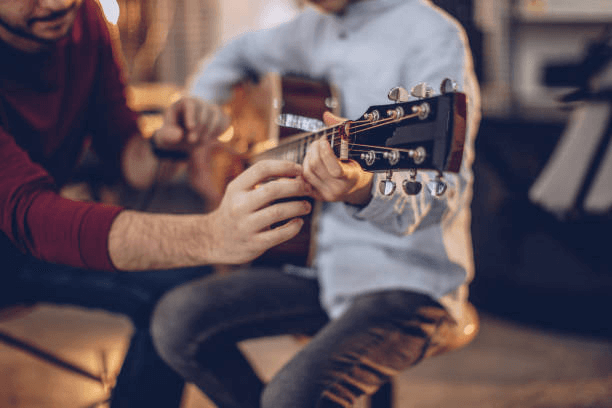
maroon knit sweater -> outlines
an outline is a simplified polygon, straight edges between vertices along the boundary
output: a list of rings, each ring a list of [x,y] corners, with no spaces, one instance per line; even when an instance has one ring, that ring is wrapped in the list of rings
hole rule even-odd
[[[108,253],[108,236],[111,223],[122,208],[101,204],[77,202],[62,198],[57,193],[60,186],[69,180],[89,139],[93,150],[104,163],[117,171],[120,167],[120,153],[129,137],[137,132],[136,117],[126,104],[124,83],[112,50],[110,36],[100,8],[94,0],[85,0],[70,34],[55,45],[52,50],[34,55],[18,51],[0,41],[0,247],[2,253],[20,251],[45,261],[100,270],[113,270]]]

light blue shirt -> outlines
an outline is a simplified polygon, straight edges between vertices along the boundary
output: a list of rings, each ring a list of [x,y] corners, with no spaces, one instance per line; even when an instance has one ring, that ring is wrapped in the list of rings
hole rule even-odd
[[[274,28],[245,34],[222,47],[193,78],[191,94],[218,103],[229,99],[233,85],[245,77],[246,72],[296,74],[326,80],[340,91],[342,116],[356,120],[372,105],[390,103],[386,96],[391,88],[399,86],[409,89],[422,81],[437,89],[444,78],[452,78],[468,96],[468,131],[461,171],[457,174],[444,174],[448,189],[442,198],[435,198],[426,187],[417,196],[407,196],[400,187],[390,196],[382,196],[377,189],[379,174],[374,180],[372,201],[366,206],[359,208],[341,203],[325,203],[319,219],[316,248],[313,266],[321,286],[321,301],[331,317],[339,316],[357,294],[386,289],[409,289],[430,295],[442,302],[457,319],[461,319],[461,305],[467,297],[466,285],[474,273],[469,209],[472,192],[472,166],[474,141],[480,117],[479,92],[464,32],[455,21],[428,2],[419,0],[364,0],[352,4],[342,16],[324,14],[308,7],[293,20]],[[434,175],[424,171],[417,177],[425,186]],[[407,174],[395,171],[394,179],[399,187]],[[305,272],[289,267],[291,272]]]

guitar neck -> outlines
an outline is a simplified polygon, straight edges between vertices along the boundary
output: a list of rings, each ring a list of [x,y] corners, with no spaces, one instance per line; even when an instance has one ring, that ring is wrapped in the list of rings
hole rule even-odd
[[[463,95],[457,94],[420,101],[375,107],[357,120],[345,122],[310,133],[301,133],[284,139],[277,146],[252,156],[252,162],[264,159],[284,159],[302,164],[310,143],[324,136],[340,160],[354,160],[366,171],[378,172],[392,170],[425,169],[444,171],[458,171],[456,163],[449,167],[450,152],[458,149],[448,148],[448,138],[452,141],[461,136],[461,131],[455,132],[453,123],[458,123],[458,119],[449,105],[454,106],[457,100],[463,101]]]
[[[291,137],[285,138],[281,144],[270,149],[252,156],[250,161],[254,163],[261,160],[271,159],[288,160],[297,163],[303,163],[307,150],[311,143],[322,137],[326,137],[330,142],[332,146],[339,142],[339,126],[333,126],[318,131],[298,134]]]

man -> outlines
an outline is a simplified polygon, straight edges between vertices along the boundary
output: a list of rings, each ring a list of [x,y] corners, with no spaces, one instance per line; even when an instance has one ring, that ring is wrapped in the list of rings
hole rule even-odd
[[[423,171],[417,177],[424,186],[418,195],[409,195],[400,187],[407,174],[393,174],[397,187],[389,196],[377,189],[384,176],[367,174],[354,162],[337,160],[325,139],[312,143],[304,160],[304,176],[314,189],[312,196],[325,201],[318,222],[314,262],[309,269],[286,264],[281,270],[260,268],[204,278],[176,288],[164,296],[155,311],[151,330],[160,355],[177,371],[196,385],[220,407],[350,407],[362,394],[372,394],[395,375],[428,356],[452,347],[446,334],[464,326],[471,315],[466,293],[473,269],[469,223],[472,177],[473,145],[479,118],[479,96],[470,54],[462,28],[447,15],[424,0],[312,0],[312,5],[290,22],[268,30],[248,33],[222,47],[194,77],[191,94],[219,104],[229,99],[233,85],[250,76],[276,72],[326,80],[338,88],[343,117],[358,119],[369,106],[388,103],[387,92],[398,85],[407,89],[423,81],[436,88],[445,78],[453,78],[468,97],[468,126],[462,166],[458,174],[444,174],[447,191],[440,196],[425,186],[435,183],[435,173]],[[265,387],[235,344],[243,339],[289,333],[315,334],[307,344]]]
[[[2,306],[47,302],[99,308],[128,315],[134,323],[136,331],[113,400],[113,406],[179,406],[182,381],[155,356],[148,332],[149,315],[156,300],[163,292],[179,283],[210,272],[206,264],[243,263],[296,234],[303,223],[298,217],[309,212],[310,206],[305,200],[271,204],[281,198],[307,195],[310,189],[301,176],[301,167],[289,162],[271,161],[255,165],[231,183],[219,207],[209,215],[149,214],[126,210],[117,206],[72,201],[58,195],[59,188],[69,180],[86,145],[90,145],[110,174],[123,174],[127,182],[144,189],[155,182],[157,166],[174,167],[165,157],[189,152],[215,138],[227,125],[227,120],[217,107],[189,98],[177,102],[166,113],[164,125],[153,137],[153,145],[139,134],[134,114],[126,105],[124,84],[112,50],[109,34],[99,5],[94,0],[10,0],[0,2],[0,174],[0,247],[4,264],[0,278],[0,299]],[[273,230],[268,226],[290,219]],[[131,274],[125,271],[150,271]]]

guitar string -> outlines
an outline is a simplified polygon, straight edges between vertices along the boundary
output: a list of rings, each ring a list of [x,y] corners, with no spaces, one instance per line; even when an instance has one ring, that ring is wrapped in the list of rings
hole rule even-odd
[[[377,149],[380,151],[392,151],[394,150],[402,152],[411,152],[413,149],[403,149],[395,147],[391,148],[387,147],[353,143],[349,143],[346,145],[352,149],[348,154],[355,153],[360,153],[369,152]],[[297,152],[296,149],[286,148],[281,149],[274,149],[270,151],[262,153],[260,156],[272,156],[293,155]],[[341,141],[335,142],[332,148],[336,148],[341,145]]]
[[[345,125],[344,123],[320,131],[311,133],[298,140],[291,141],[279,146],[271,151],[265,152],[261,155],[269,155],[274,154],[274,151],[284,150],[286,154],[289,151],[295,151],[295,144],[302,148],[304,144],[310,144],[316,138],[318,133],[322,137],[326,137],[328,141],[333,140],[332,147],[336,147],[342,144],[342,140],[335,141],[335,138],[341,134],[339,129]],[[414,116],[404,117],[399,119],[395,118],[384,119],[373,123],[368,121],[356,121],[350,122],[348,132],[350,136],[365,132],[381,126],[384,126],[394,121],[398,122],[402,120],[414,117]],[[401,149],[378,146],[360,144],[356,143],[348,142],[347,146],[352,148],[351,153],[359,153],[368,152],[373,149],[377,149],[386,151],[397,150],[409,153],[410,149]],[[367,149],[355,149],[355,147],[364,147]]]
[[[399,122],[417,117],[419,114],[412,114],[398,118],[388,118],[379,120],[375,122],[371,122],[366,120],[349,121],[349,134],[356,135],[373,129],[378,127],[385,126],[393,122]],[[331,129],[331,136],[334,137],[340,133],[337,129],[342,127],[346,124],[343,123],[320,131],[311,133],[303,139],[290,142],[286,144],[301,143],[304,139],[313,137],[317,134],[323,133],[323,136],[327,136],[327,131]],[[357,143],[352,145],[358,145]]]
[[[349,157],[360,157],[360,153],[368,153],[374,150],[383,151],[397,151],[407,153],[409,154],[414,150],[410,149],[403,149],[395,147],[393,148],[360,144],[355,144],[349,143],[348,147],[351,147],[351,151],[348,153]],[[266,156],[283,157],[287,159],[294,156],[300,156],[295,149],[284,149],[282,152],[274,151],[265,152],[259,155],[261,156]],[[336,147],[340,145],[338,142],[337,144],[331,147]],[[361,149],[355,148],[355,146],[363,147]],[[299,157],[299,158],[303,157],[303,154]]]
[[[319,134],[323,137],[327,137],[328,140],[337,136],[340,135],[339,127],[340,129],[345,124],[340,124],[323,130],[311,133],[298,140],[291,141],[279,146],[278,148],[282,148],[294,144],[298,144],[314,138]],[[399,120],[396,119],[389,119],[385,120],[381,120],[372,125],[371,122],[365,122],[365,126],[359,124],[365,121],[358,121],[350,122],[349,131],[349,135],[356,135],[375,128],[386,125],[390,122]],[[351,145],[359,145],[353,143]],[[357,126],[353,125],[357,124]]]
[[[342,143],[346,143],[345,147],[352,149],[348,154],[351,157],[358,157],[362,153],[368,153],[375,149],[379,151],[392,151],[392,150],[410,153],[411,149],[402,149],[360,144],[344,140],[340,138],[336,141],[336,137],[341,134],[340,129],[348,123],[345,122],[316,132],[309,133],[309,134],[296,140],[290,141],[258,155],[259,157],[272,155],[276,157],[283,155],[286,159],[289,156],[299,156],[296,158],[299,162],[304,157],[305,149],[319,134],[331,142],[332,148],[342,147]],[[366,132],[378,127],[385,126],[393,122],[399,122],[417,117],[419,113],[414,113],[399,118],[391,117],[372,122],[368,120],[363,120],[349,121],[347,130],[348,136],[356,136],[360,133]]]

